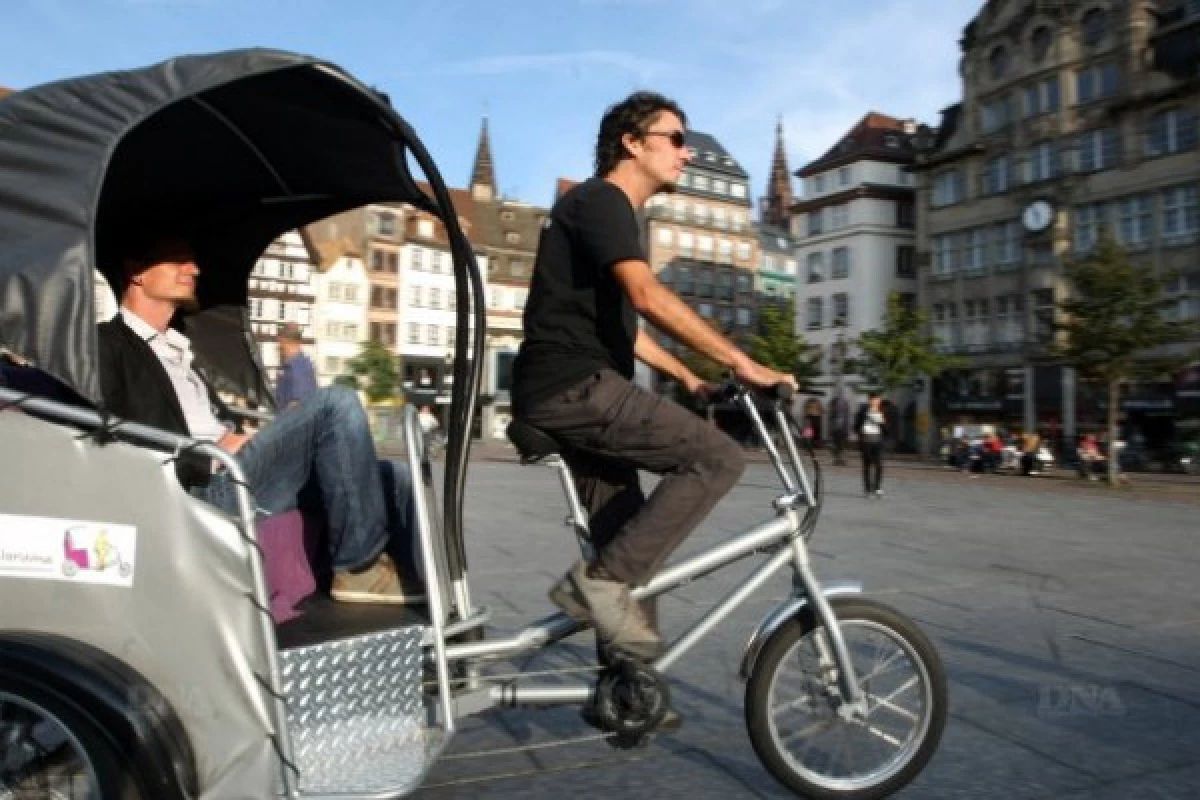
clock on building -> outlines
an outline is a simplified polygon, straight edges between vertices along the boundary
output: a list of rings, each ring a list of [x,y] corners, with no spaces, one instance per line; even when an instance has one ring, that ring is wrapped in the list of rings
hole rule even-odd
[[[1054,218],[1054,208],[1051,203],[1045,200],[1036,200],[1029,204],[1022,213],[1022,222],[1027,231],[1034,233],[1042,232],[1051,226]]]

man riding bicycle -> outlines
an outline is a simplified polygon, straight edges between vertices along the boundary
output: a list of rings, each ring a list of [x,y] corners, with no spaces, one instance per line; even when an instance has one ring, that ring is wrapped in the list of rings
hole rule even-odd
[[[739,478],[745,465],[741,449],[732,439],[700,417],[666,398],[632,384],[635,357],[702,396],[709,386],[638,326],[639,315],[663,332],[730,369],[744,382],[763,388],[795,380],[753,361],[660,283],[646,260],[636,214],[653,194],[672,191],[689,158],[683,111],[672,101],[655,93],[639,92],[606,110],[596,145],[595,176],[570,190],[556,203],[542,233],[524,320],[525,337],[514,365],[513,402],[515,415],[559,440],[590,518],[590,532],[597,554],[593,563],[577,562],[550,591],[550,599],[573,618],[594,625],[601,646],[651,660],[662,647],[653,607],[642,608],[631,598],[630,587],[645,584]],[[659,474],[663,478],[648,499],[638,484],[639,468]]]

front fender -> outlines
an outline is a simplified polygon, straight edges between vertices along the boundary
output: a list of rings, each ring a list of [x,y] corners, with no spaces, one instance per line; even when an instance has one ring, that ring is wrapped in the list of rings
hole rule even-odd
[[[765,617],[746,645],[738,676],[743,682],[747,680],[753,669],[762,649],[774,633],[784,624],[801,613],[809,605],[809,599],[806,593],[798,593],[793,595]],[[822,587],[822,594],[827,598],[846,595],[861,594],[863,589],[861,582],[846,581],[832,583]]]

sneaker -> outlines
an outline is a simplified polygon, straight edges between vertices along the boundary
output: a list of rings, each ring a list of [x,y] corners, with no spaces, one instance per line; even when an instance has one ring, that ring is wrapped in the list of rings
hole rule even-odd
[[[335,572],[332,583],[331,594],[336,601],[349,603],[398,604],[424,603],[427,599],[425,589],[412,579],[403,579],[392,559],[385,552],[372,564],[364,570],[353,572],[347,570]]]
[[[627,585],[619,580],[588,576],[588,563],[579,560],[549,592],[550,600],[571,617],[581,622],[590,622],[596,629],[598,639],[602,646],[612,647],[644,660],[652,660],[661,648],[661,639],[647,620],[638,602],[634,600]]]
[[[877,499],[881,499],[884,497],[884,493],[882,489],[879,489],[875,490],[874,494]]]

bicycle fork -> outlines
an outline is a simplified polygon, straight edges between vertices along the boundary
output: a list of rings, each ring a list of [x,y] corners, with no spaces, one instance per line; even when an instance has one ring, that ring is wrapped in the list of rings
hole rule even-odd
[[[812,605],[818,626],[813,636],[821,670],[826,676],[831,671],[835,672],[842,703],[838,707],[838,714],[848,720],[864,720],[867,714],[866,699],[858,684],[857,674],[845,643],[839,623],[827,598],[821,589],[811,568],[808,551],[803,537],[796,536],[790,544],[794,571],[793,582],[797,591],[803,593]]]

